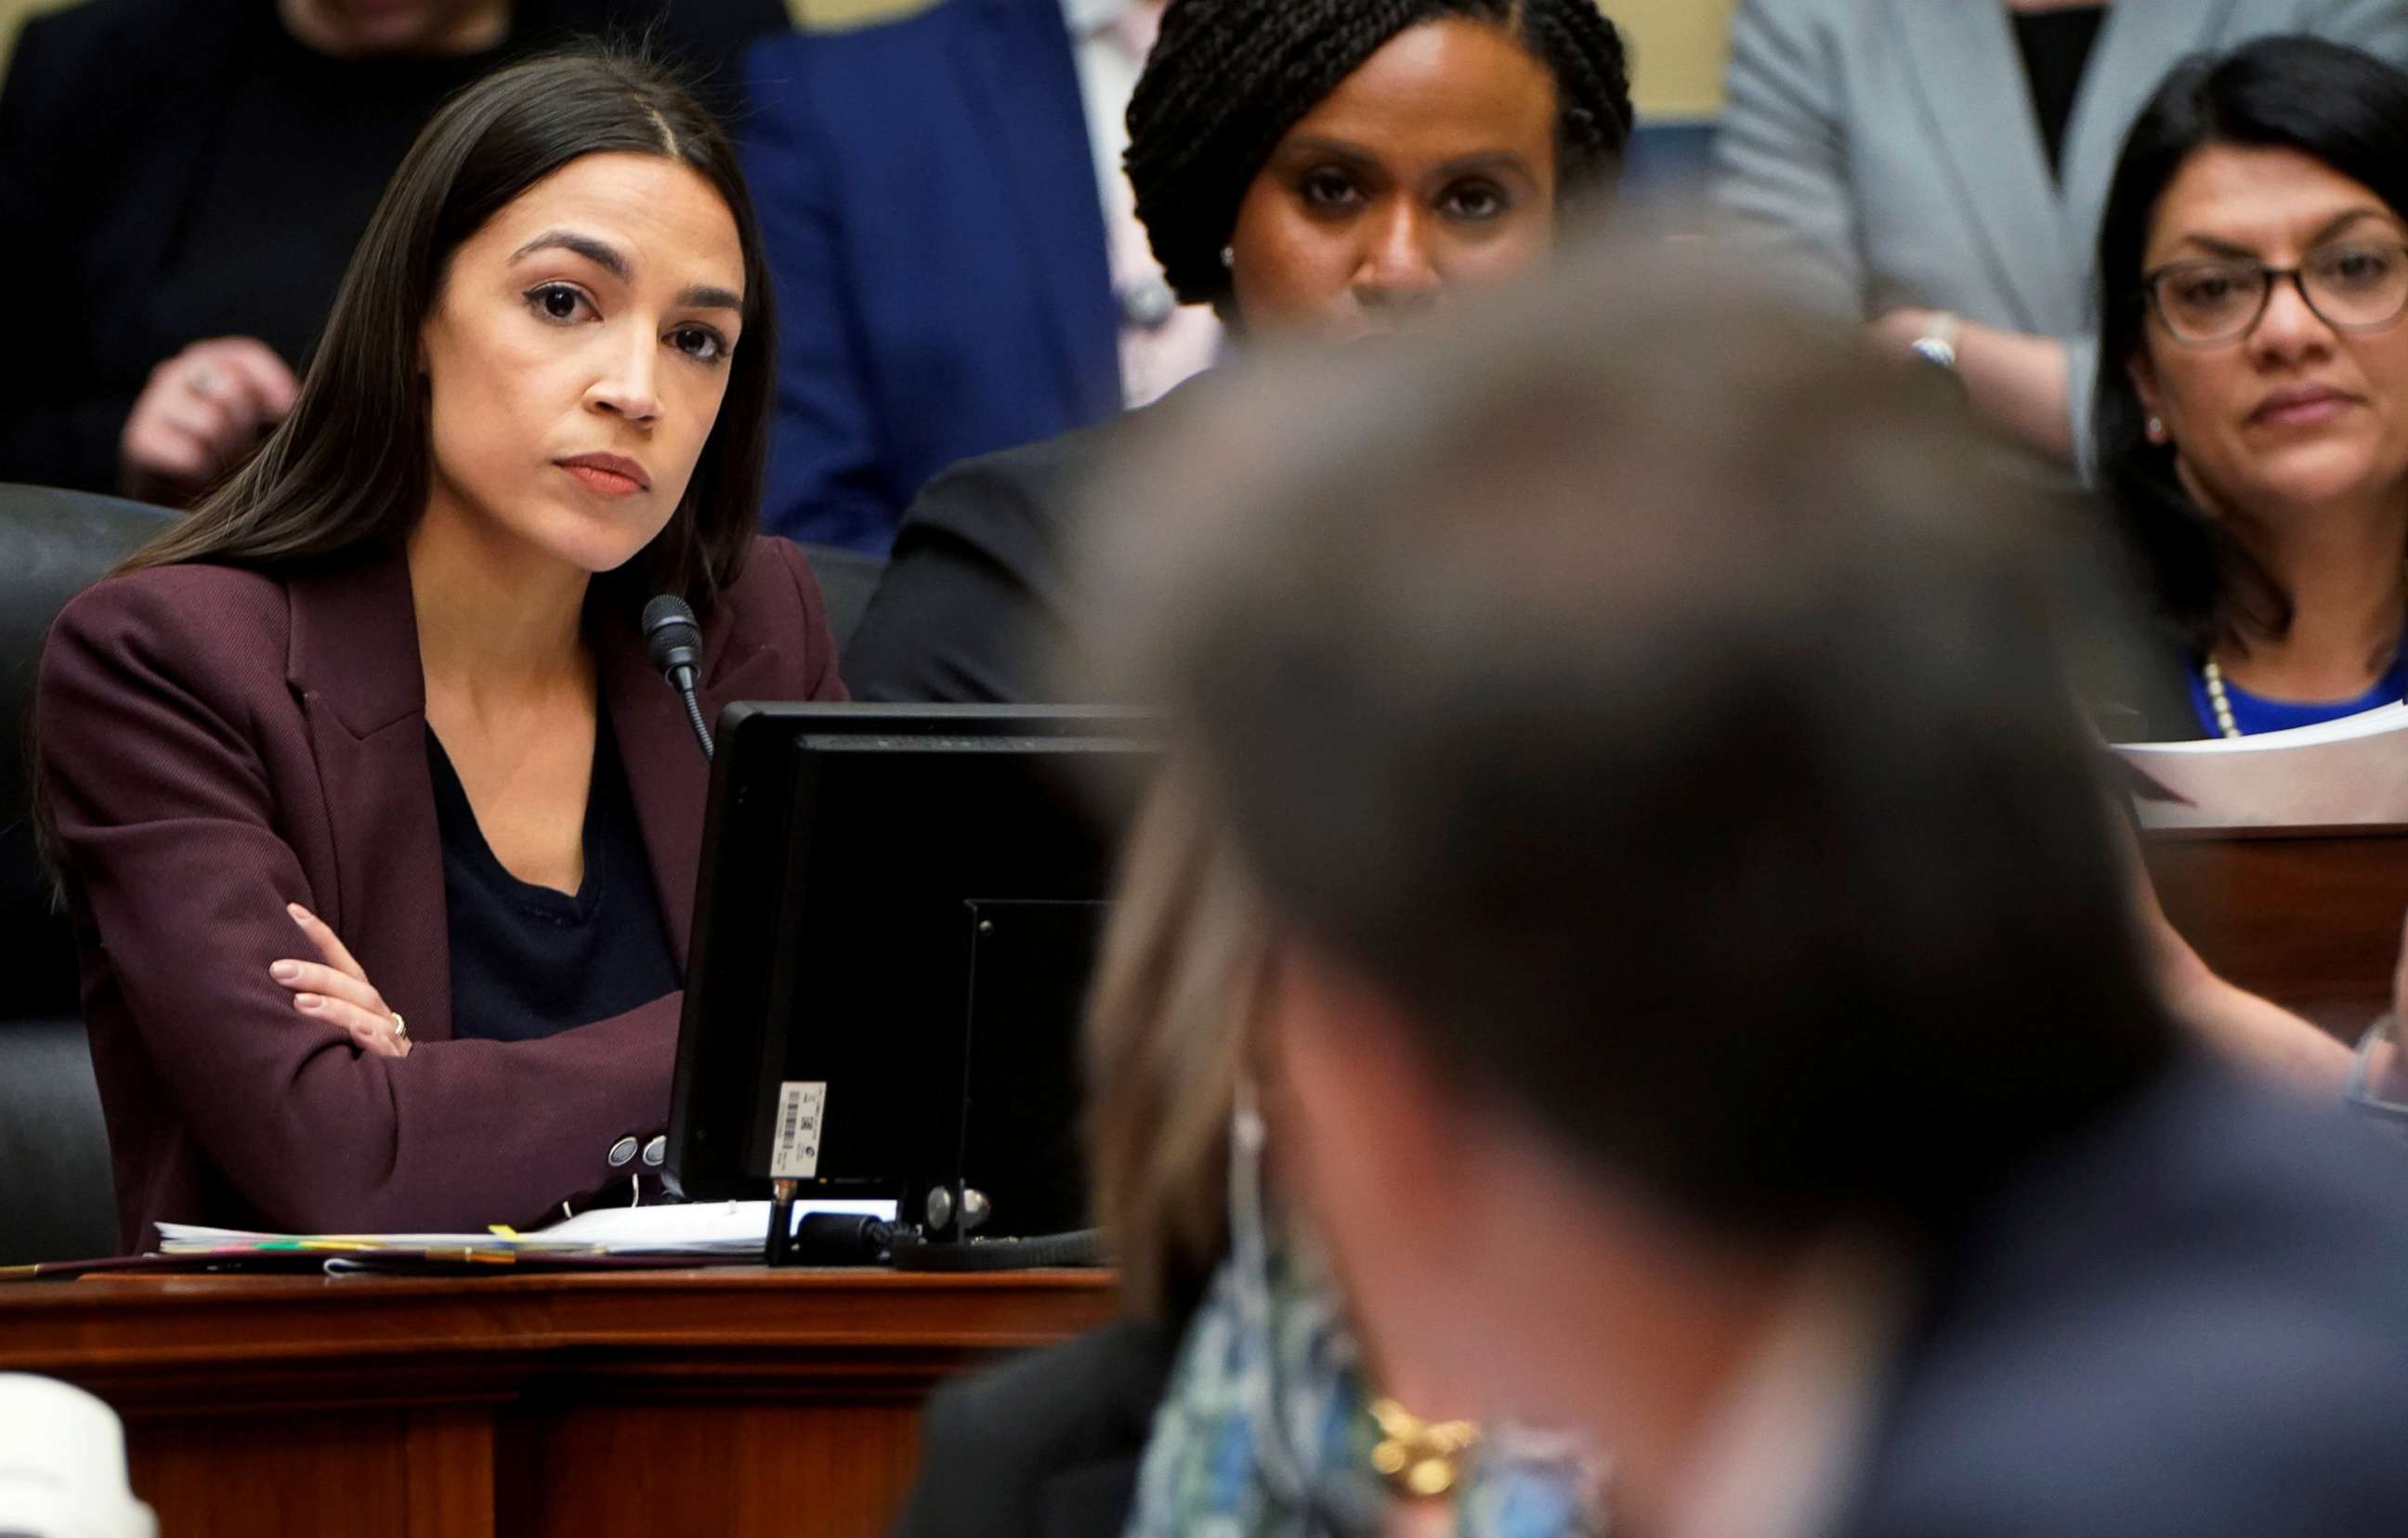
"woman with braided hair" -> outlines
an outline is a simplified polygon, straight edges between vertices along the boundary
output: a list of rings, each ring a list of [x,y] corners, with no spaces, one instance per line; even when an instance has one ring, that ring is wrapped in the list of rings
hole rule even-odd
[[[1129,107],[1126,165],[1139,219],[1178,299],[1214,307],[1241,349],[1254,336],[1336,344],[1413,325],[1454,293],[1497,285],[1548,261],[1566,213],[1611,197],[1634,119],[1622,36],[1592,0],[1171,0]],[[1077,628],[1079,606],[1058,562],[1065,524],[1092,469],[1142,419],[1179,412],[1192,392],[1212,390],[1216,370],[1154,406],[1090,429],[963,463],[930,483],[900,527],[889,568],[849,648],[843,673],[858,698],[896,701],[1016,702],[1047,696],[1037,664]]]

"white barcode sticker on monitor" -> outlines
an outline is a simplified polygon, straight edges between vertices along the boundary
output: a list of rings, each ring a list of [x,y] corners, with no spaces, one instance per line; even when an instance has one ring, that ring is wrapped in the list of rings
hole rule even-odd
[[[786,1081],[781,1084],[769,1175],[773,1178],[811,1178],[816,1176],[826,1093],[825,1082]]]

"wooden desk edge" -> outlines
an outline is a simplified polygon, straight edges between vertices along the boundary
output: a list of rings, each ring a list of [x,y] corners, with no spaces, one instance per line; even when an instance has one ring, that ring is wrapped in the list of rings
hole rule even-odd
[[[125,1275],[0,1287],[0,1368],[82,1378],[139,1371],[178,1374],[231,1364],[337,1364],[397,1373],[441,1360],[470,1372],[571,1356],[632,1360],[678,1355],[824,1363],[863,1357],[949,1359],[1052,1341],[1107,1321],[1117,1310],[1116,1277],[1098,1271],[938,1275],[710,1268],[690,1271],[447,1278]]]

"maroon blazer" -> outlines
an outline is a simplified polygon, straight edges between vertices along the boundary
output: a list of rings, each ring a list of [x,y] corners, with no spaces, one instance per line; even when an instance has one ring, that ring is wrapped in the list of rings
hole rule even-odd
[[[80,957],[84,1010],[112,1150],[122,1244],[148,1248],[159,1219],[286,1231],[480,1231],[490,1223],[531,1224],[628,1175],[607,1158],[622,1137],[646,1139],[665,1127],[681,994],[534,1043],[452,1040],[444,877],[426,745],[422,667],[407,563],[397,557],[288,579],[211,564],[155,568],[103,581],[72,601],[55,623],[42,659],[35,722],[38,770],[59,836]],[[647,661],[633,612],[606,614],[598,598],[587,616],[607,719],[616,734],[677,964],[686,961],[709,776],[679,700]],[[705,712],[742,699],[844,699],[818,584],[795,546],[766,537],[703,621]],[[308,953],[284,905],[301,902],[333,926],[408,1026],[416,1046],[406,1060],[361,1054],[340,1032],[301,1017],[266,970],[274,959]]]

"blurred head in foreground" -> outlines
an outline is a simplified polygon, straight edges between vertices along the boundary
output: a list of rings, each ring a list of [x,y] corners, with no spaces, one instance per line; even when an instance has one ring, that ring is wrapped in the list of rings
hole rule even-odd
[[[1129,660],[1136,686],[1168,704],[1270,909],[1269,1047],[1297,1115],[1291,1153],[1376,1358],[1407,1361],[1448,1411],[1584,1424],[1615,1448],[1620,1490],[1645,1516],[1669,1385],[1713,1367],[1715,1310],[1742,1314],[1808,1253],[1851,1238],[1912,1247],[1941,1233],[2030,1156],[2124,1101],[2172,1051],[2139,952],[2089,740],[2054,657],[2051,581],[2012,532],[2025,522],[1960,419],[1826,333],[1739,292],[1632,276],[1652,264],[1627,261],[1424,341],[1427,357],[1328,359],[1264,388],[1156,457],[1146,515],[1100,536],[1094,576],[1115,615],[1099,654]]]
[[[1097,966],[1087,1022],[1086,1061],[1095,1211],[1111,1234],[1125,1299],[1135,1312],[1181,1324],[1197,1303],[1226,1246],[1230,1126],[1239,1084],[1262,1005],[1265,946],[1259,904],[1219,822],[1199,805],[1196,789],[1174,773],[1156,788],[1132,831],[1121,886]]]

